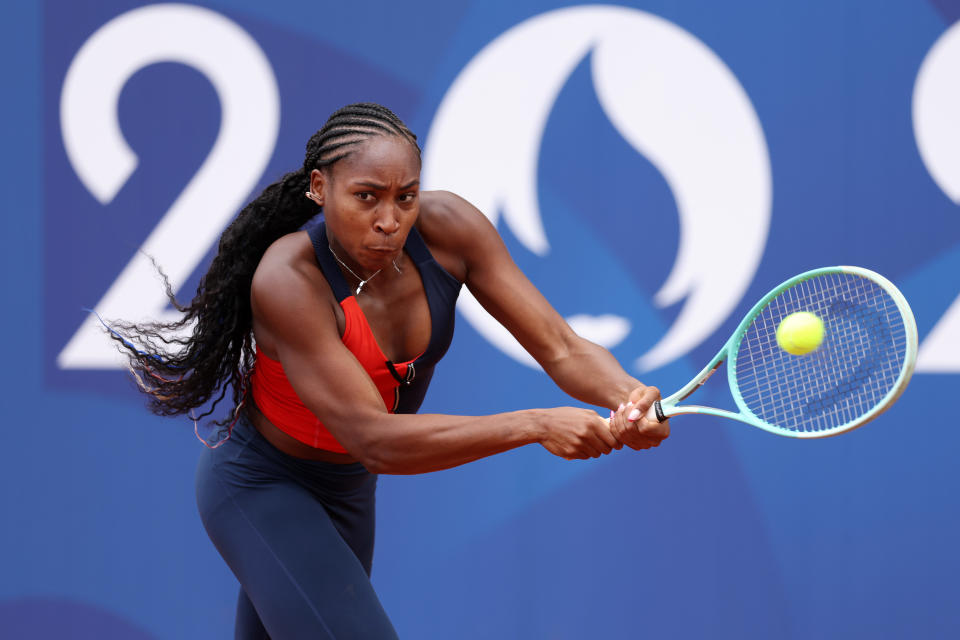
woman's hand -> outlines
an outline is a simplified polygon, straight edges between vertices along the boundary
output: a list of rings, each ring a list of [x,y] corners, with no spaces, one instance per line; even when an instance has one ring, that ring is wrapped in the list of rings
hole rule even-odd
[[[537,411],[538,440],[542,446],[555,455],[568,459],[581,459],[594,458],[610,453],[614,448],[619,449],[623,446],[613,435],[607,422],[592,410],[569,407],[561,407]]]
[[[620,405],[617,411],[613,412],[610,419],[610,429],[614,437],[620,442],[635,450],[657,447],[670,434],[669,421],[660,422],[647,420],[645,415],[654,402],[660,399],[660,392],[656,387],[640,385],[630,392],[626,403]]]

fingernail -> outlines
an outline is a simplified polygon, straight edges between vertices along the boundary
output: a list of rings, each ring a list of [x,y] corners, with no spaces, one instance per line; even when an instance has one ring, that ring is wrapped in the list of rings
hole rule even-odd
[[[632,407],[633,405],[632,401],[628,401],[626,407]]]
[[[610,411],[610,417],[609,415],[610,420],[613,420],[615,416],[615,414],[613,410]]]
[[[617,411],[622,411],[624,408],[624,404],[622,403],[621,402]]]
[[[627,417],[628,421],[634,421],[640,416],[640,412],[639,409],[633,409]]]

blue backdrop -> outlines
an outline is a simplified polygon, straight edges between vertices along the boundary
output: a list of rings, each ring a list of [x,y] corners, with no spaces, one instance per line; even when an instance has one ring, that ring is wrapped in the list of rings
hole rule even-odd
[[[655,452],[620,452],[593,462],[564,462],[533,446],[437,474],[381,478],[374,583],[402,638],[883,638],[960,636],[957,478],[954,451],[960,441],[950,403],[960,381],[960,27],[960,3],[947,0],[769,2],[765,0],[639,0],[612,5],[535,0],[340,2],[225,0],[201,6],[48,0],[4,6],[0,26],[6,98],[0,108],[5,213],[0,218],[6,359],[3,374],[4,458],[0,471],[0,636],[15,638],[231,638],[236,582],[209,542],[194,511],[193,471],[200,449],[189,420],[151,417],[83,307],[117,318],[170,313],[139,251],[155,254],[187,298],[206,266],[215,237],[243,201],[302,161],[303,144],[335,107],[372,99],[392,107],[423,140],[427,186],[461,192],[494,219],[519,265],[579,331],[605,344],[635,374],[667,391],[684,382],[715,352],[758,296],[798,271],[831,264],[857,264],[880,271],[901,287],[916,312],[922,346],[917,373],[900,403],[865,429],[823,441],[792,441],[708,417],[676,418],[671,439]],[[437,373],[425,411],[476,414],[571,403],[541,372],[527,365],[465,300],[453,347]],[[703,403],[727,404],[725,384],[704,387]]]

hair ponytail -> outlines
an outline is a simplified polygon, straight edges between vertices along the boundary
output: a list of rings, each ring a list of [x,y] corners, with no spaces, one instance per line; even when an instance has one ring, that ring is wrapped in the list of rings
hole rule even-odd
[[[148,409],[159,415],[180,415],[207,404],[219,390],[218,396],[198,419],[211,415],[231,387],[233,403],[238,406],[242,400],[246,377],[253,363],[254,353],[251,328],[250,287],[255,270],[267,248],[277,239],[300,228],[318,212],[318,207],[304,196],[309,184],[303,168],[285,175],[267,188],[243,209],[221,236],[217,253],[189,305],[179,305],[165,275],[161,272],[169,300],[184,315],[176,322],[135,324],[120,322],[112,324],[111,336],[122,345],[129,359],[129,367],[142,390],[148,394]],[[193,333],[186,339],[170,338],[189,330]],[[227,423],[225,419],[214,423],[221,426]]]
[[[317,205],[306,197],[311,171],[330,166],[348,155],[357,144],[373,136],[393,135],[405,138],[419,151],[415,135],[390,111],[377,104],[361,103],[339,109],[308,142],[303,166],[270,185],[255,199],[243,208],[221,236],[217,254],[200,282],[195,297],[187,306],[179,305],[165,275],[161,272],[169,300],[184,316],[172,323],[113,323],[109,333],[129,358],[129,367],[142,391],[148,394],[148,408],[157,415],[179,415],[213,402],[196,420],[212,415],[230,388],[235,408],[242,404],[247,378],[254,362],[250,288],[257,266],[269,246],[283,235],[296,231],[320,211]],[[213,423],[222,427],[233,420],[231,416]]]

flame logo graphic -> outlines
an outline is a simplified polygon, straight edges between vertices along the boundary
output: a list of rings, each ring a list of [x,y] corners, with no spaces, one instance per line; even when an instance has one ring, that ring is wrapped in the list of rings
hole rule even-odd
[[[497,37],[468,63],[445,94],[431,127],[424,155],[424,187],[450,189],[469,199],[496,224],[499,215],[524,247],[543,257],[551,249],[538,206],[537,165],[544,130],[557,96],[578,64],[591,52],[592,76],[600,105],[621,136],[660,171],[675,196],[680,220],[680,247],[669,275],[653,299],[660,308],[684,302],[671,328],[635,365],[642,371],[657,368],[685,354],[711,334],[736,306],[754,275],[766,243],[772,200],[769,154],[759,120],[744,89],[722,60],[697,38],[668,21],[648,13],[624,7],[590,5],[555,10],[527,20]],[[463,292],[459,308],[465,317],[487,340],[517,360],[529,364],[533,362],[508,332],[486,313],[468,292]],[[628,320],[619,317],[579,314],[567,320],[582,335],[609,348],[619,343],[631,329]]]

